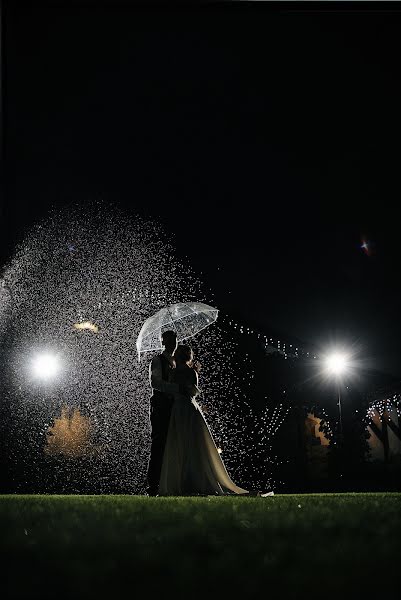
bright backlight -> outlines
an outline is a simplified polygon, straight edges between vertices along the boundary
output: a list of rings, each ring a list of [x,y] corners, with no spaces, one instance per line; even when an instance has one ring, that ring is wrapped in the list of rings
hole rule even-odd
[[[346,355],[338,353],[333,353],[326,358],[326,365],[327,369],[331,374],[336,375],[340,375],[344,373],[347,369],[348,364],[348,360]]]
[[[59,369],[59,363],[58,359],[55,355],[47,354],[41,354],[36,356],[33,362],[32,366],[34,375],[39,378],[44,379],[49,379],[55,376]]]

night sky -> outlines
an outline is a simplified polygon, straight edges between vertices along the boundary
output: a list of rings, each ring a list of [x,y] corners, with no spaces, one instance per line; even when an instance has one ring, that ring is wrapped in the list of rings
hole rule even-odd
[[[158,218],[174,236],[179,255],[187,256],[215,296],[216,305],[242,319],[324,347],[332,338],[358,345],[361,355],[373,359],[374,366],[401,377],[399,225],[401,104],[401,15],[399,10],[372,7],[365,11],[317,4],[313,7],[256,3],[164,7],[92,2],[24,5],[7,3],[3,11],[3,49],[4,201],[2,206],[0,267],[6,262],[30,226],[48,213],[50,207],[101,200],[122,206],[132,213]]]

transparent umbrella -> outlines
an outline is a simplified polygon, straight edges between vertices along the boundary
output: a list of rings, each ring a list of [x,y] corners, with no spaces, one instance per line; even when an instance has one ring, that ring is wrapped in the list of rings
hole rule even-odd
[[[158,350],[162,350],[161,335],[165,330],[174,330],[177,334],[178,343],[195,335],[203,329],[216,321],[218,314],[218,309],[202,303],[196,302],[187,302],[174,304],[164,307],[145,321],[138,336],[136,344],[139,360],[142,352]]]

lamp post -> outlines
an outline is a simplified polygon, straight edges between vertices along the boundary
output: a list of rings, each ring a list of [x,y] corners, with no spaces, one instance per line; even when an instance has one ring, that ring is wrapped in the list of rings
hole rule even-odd
[[[340,385],[338,381],[337,392],[338,396],[338,400],[339,416],[340,430],[341,436],[343,432],[342,423],[342,418],[341,399],[341,394]]]
[[[337,402],[339,413],[339,420],[340,430],[341,436],[343,432],[342,421],[341,391],[341,376],[346,372],[349,365],[348,361],[348,357],[344,354],[335,352],[327,356],[325,362],[327,371],[330,376],[335,377],[337,386],[337,396],[338,402]]]

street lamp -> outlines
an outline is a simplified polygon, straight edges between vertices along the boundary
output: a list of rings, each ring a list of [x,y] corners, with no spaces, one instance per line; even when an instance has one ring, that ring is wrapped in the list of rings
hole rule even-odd
[[[345,354],[338,352],[334,352],[326,357],[325,360],[326,371],[328,375],[336,379],[337,387],[338,402],[339,414],[340,430],[341,434],[343,433],[342,422],[341,394],[341,377],[348,372],[350,364],[349,361],[349,357]]]

